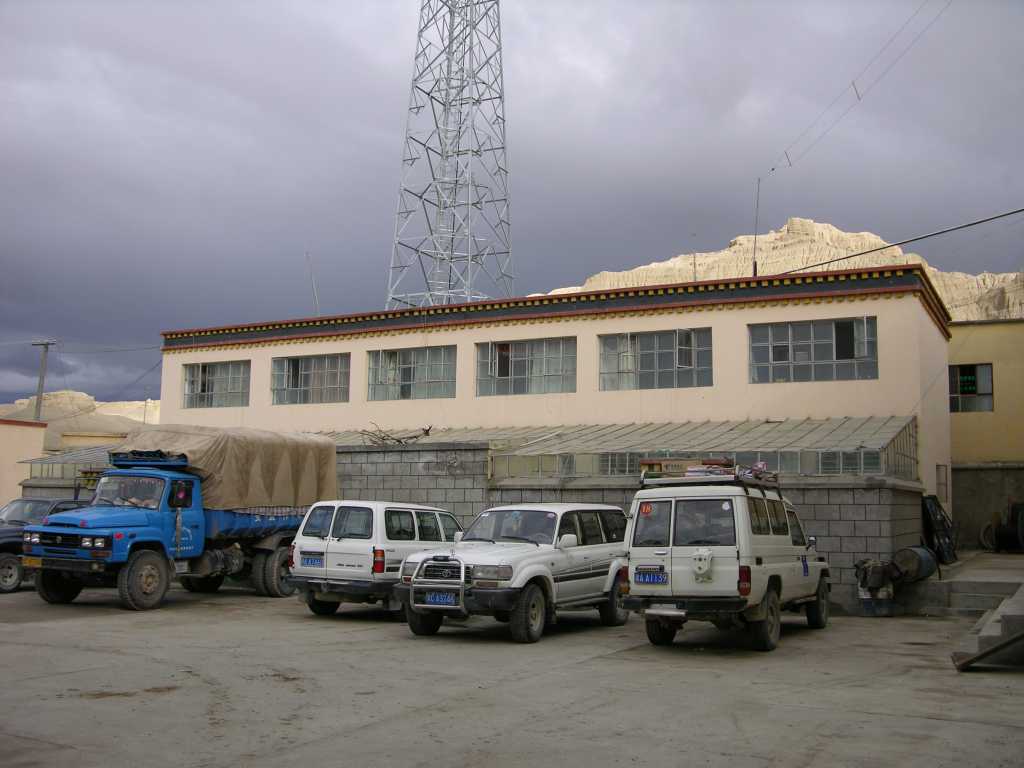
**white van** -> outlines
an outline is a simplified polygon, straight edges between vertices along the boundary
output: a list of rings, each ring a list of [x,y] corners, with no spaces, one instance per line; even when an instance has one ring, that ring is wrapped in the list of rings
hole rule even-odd
[[[315,615],[330,615],[336,612],[341,602],[367,603],[382,602],[389,609],[398,606],[392,599],[392,588],[398,580],[402,560],[412,553],[437,547],[442,542],[454,542],[456,533],[462,530],[458,521],[446,510],[407,503],[351,500],[319,501],[310,508],[292,544],[289,563],[291,582],[299,589],[300,597]]]
[[[814,537],[806,537],[794,509],[780,493],[777,482],[730,474],[656,479],[634,497],[629,534],[628,591],[623,606],[644,615],[648,638],[653,645],[669,645],[687,620],[712,621],[718,628],[747,627],[758,650],[772,650],[779,642],[782,610],[805,610],[809,626],[822,629],[828,621],[829,590],[827,561],[816,554]]]

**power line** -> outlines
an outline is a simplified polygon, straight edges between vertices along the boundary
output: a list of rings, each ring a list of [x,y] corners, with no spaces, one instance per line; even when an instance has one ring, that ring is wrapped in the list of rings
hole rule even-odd
[[[1014,210],[959,225],[923,235],[914,237],[879,247],[797,268],[778,274],[786,275],[862,256],[892,248],[950,233],[956,231],[962,230],[1018,214],[1024,213],[1024,207]]]

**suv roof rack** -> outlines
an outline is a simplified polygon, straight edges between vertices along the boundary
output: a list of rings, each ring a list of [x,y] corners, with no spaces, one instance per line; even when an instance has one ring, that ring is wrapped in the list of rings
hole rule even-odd
[[[686,461],[674,460],[643,459],[639,461],[641,469],[641,488],[718,484],[740,485],[744,488],[754,487],[779,491],[778,475],[761,466],[751,467],[733,464],[729,459],[706,459],[697,465],[685,465]]]

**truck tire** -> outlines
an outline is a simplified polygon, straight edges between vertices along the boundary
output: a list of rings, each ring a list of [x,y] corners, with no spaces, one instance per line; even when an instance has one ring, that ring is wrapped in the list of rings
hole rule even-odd
[[[535,584],[528,584],[522,591],[516,604],[510,613],[509,627],[513,640],[520,643],[533,643],[538,641],[543,633],[546,620],[546,602],[544,592]]]
[[[183,576],[178,579],[186,590],[195,593],[216,593],[222,585],[225,578],[224,574],[204,577],[195,577]]]
[[[118,592],[122,607],[131,610],[147,610],[159,607],[163,600],[169,587],[170,575],[166,560],[161,553],[146,549],[132,552],[127,562],[118,573],[117,580]]]
[[[306,594],[305,601],[310,611],[317,616],[325,616],[334,615],[338,610],[340,606],[340,601],[326,601],[317,599],[312,591]]]
[[[252,557],[250,578],[252,585],[256,593],[261,596],[267,596],[267,592],[264,580],[264,573],[266,569],[266,565],[267,553],[262,552],[258,552]]]
[[[762,601],[762,605],[766,619],[751,622],[749,628],[754,648],[763,651],[771,651],[777,647],[781,632],[781,611],[778,593],[772,588],[768,588]]]
[[[84,585],[75,579],[67,576],[58,571],[42,570],[36,572],[35,579],[35,588],[40,597],[49,604],[66,604],[71,602],[80,594]]]
[[[621,578],[616,577],[608,596],[607,600],[601,603],[598,608],[600,614],[600,618],[603,625],[612,627],[625,625],[629,618],[629,612],[621,607],[621,589],[622,587]]]
[[[265,595],[276,598],[288,597],[295,593],[296,587],[290,582],[290,572],[288,565],[289,552],[288,547],[280,547],[265,556],[264,562],[263,586]]]
[[[822,629],[826,627],[829,619],[829,588],[826,580],[823,576],[819,581],[815,599],[814,601],[806,605],[806,612],[808,627],[815,629]]]
[[[443,615],[435,612],[428,612],[422,613],[407,609],[406,616],[407,623],[412,633],[418,636],[431,636],[437,634],[443,622]]]
[[[5,552],[0,554],[0,594],[4,594],[16,592],[19,589],[24,576],[24,570],[19,556],[12,553]]]
[[[678,631],[677,627],[666,624],[656,619],[646,619],[645,624],[646,633],[650,644],[657,646],[667,646],[672,644]]]

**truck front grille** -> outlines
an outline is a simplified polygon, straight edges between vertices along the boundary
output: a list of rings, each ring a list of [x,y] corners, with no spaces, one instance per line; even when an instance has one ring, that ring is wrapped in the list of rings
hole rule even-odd
[[[55,534],[51,532],[42,532],[40,536],[39,544],[48,547],[57,547],[63,549],[75,549],[80,547],[82,537],[78,534]]]

